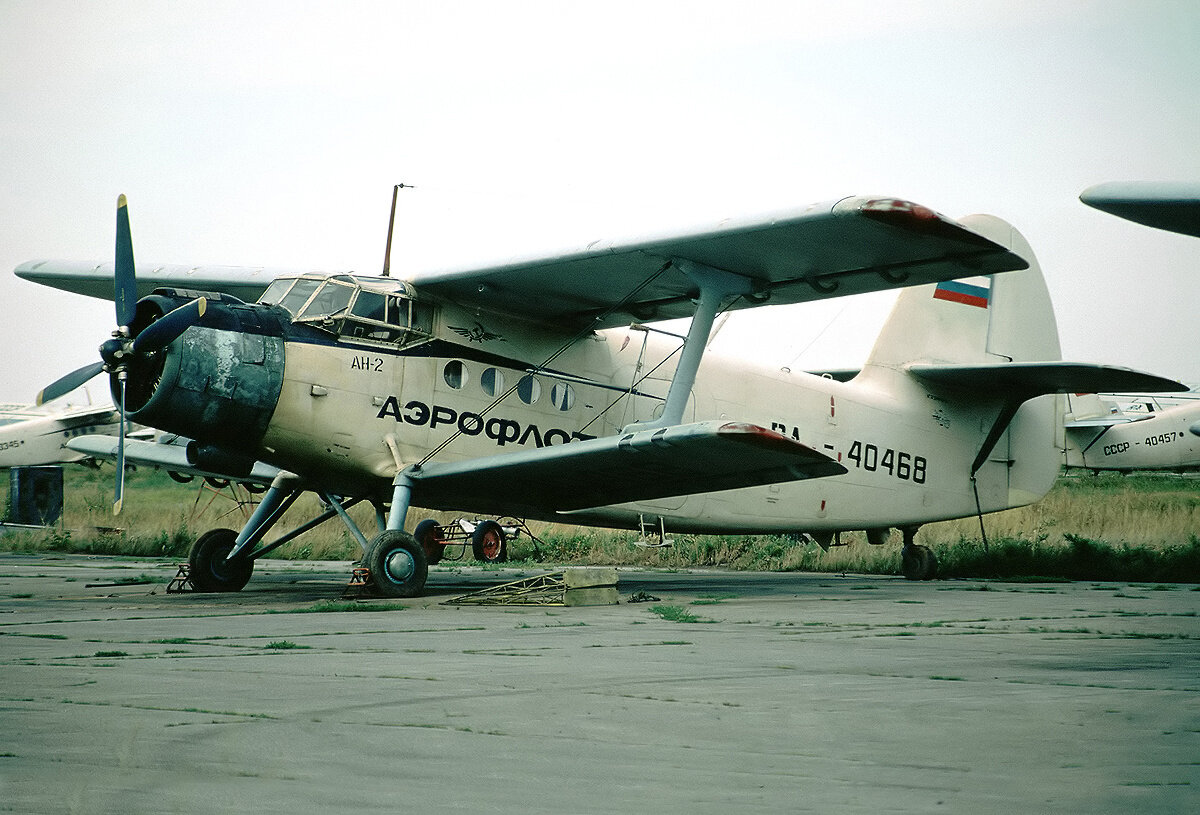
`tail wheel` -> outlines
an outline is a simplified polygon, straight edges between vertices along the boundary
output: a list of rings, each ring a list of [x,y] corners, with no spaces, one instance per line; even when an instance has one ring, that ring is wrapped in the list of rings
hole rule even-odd
[[[419,522],[414,531],[413,536],[424,550],[429,565],[433,565],[439,562],[443,557],[446,538],[443,527],[436,521],[432,519],[427,519]]]
[[[477,526],[472,535],[472,546],[474,557],[481,562],[490,563],[499,563],[507,560],[507,540],[503,528],[495,521],[488,520],[482,522]]]
[[[200,535],[189,553],[189,579],[196,590],[202,592],[233,592],[241,590],[250,579],[254,562],[242,556],[233,561],[225,560],[234,547],[238,533],[231,529],[215,529]]]
[[[913,545],[903,548],[902,553],[902,571],[905,577],[910,580],[931,580],[936,577],[938,564],[936,557],[928,547],[917,545]]]
[[[398,530],[387,530],[376,536],[369,544],[364,562],[370,570],[372,583],[380,594],[390,597],[414,597],[420,594],[425,584],[428,570],[428,562],[423,548],[412,535]]]

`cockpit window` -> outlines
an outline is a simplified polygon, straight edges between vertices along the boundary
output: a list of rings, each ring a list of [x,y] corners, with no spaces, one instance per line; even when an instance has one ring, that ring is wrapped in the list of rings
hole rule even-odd
[[[359,292],[351,311],[352,315],[368,319],[383,322],[385,318],[385,299],[383,294],[363,290]]]
[[[284,295],[291,286],[295,282],[293,278],[275,279],[257,301],[262,304],[272,305],[280,302]]]
[[[278,304],[295,316],[315,290],[321,281],[317,280],[299,279],[284,298]]]
[[[338,314],[346,309],[355,291],[353,287],[328,280],[321,288],[299,315],[301,319],[308,319],[330,317]]]
[[[309,324],[338,335],[344,340],[366,344],[404,345],[427,340],[432,336],[435,316],[433,305],[416,299],[411,289],[401,281],[361,278],[348,275],[339,275],[334,277],[315,277],[281,278],[272,282],[258,301],[263,304],[276,304],[291,312],[294,322]]]

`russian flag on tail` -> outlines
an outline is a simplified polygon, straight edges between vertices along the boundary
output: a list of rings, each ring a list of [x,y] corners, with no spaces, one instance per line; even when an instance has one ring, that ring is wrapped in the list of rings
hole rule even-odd
[[[990,300],[991,282],[991,276],[977,276],[953,281],[945,281],[939,284],[934,293],[934,298],[983,308],[987,308]]]

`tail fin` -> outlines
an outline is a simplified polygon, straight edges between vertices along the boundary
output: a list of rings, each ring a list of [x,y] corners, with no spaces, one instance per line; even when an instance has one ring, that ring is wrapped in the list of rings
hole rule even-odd
[[[1054,394],[1012,403],[1005,395],[970,387],[946,389],[911,375],[909,366],[984,366],[1016,362],[1051,362],[1062,358],[1052,303],[1038,263],[1026,239],[1006,221],[990,215],[972,215],[960,220],[963,225],[1014,251],[1030,264],[1024,270],[903,289],[857,381],[921,405],[928,394],[957,415],[952,433],[963,455],[961,481],[978,497],[978,508],[985,512],[1032,503],[1046,493],[1058,475],[1063,433],[1061,399]]]
[[[1030,264],[1025,270],[903,289],[867,361],[867,367],[894,368],[911,363],[973,363],[1019,361],[1048,361],[1062,358],[1051,300],[1038,263],[1027,241],[1015,228],[995,216],[975,215],[960,219],[963,225],[1014,251]]]

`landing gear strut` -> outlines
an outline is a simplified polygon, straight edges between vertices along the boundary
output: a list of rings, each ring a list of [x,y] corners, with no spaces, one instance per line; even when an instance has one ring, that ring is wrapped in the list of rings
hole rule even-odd
[[[931,580],[936,577],[938,564],[936,557],[928,547],[913,543],[918,527],[905,527],[901,529],[903,536],[903,547],[901,551],[902,564],[902,572],[908,580]]]

